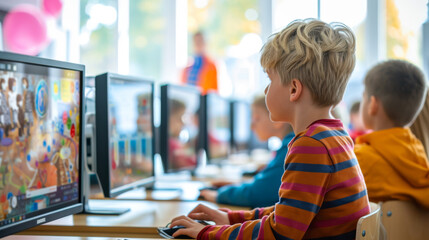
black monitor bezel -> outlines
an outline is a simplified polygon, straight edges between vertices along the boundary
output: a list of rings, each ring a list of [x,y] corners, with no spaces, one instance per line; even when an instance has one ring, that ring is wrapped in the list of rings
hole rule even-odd
[[[231,142],[231,149],[232,153],[236,153],[241,152],[237,149],[236,132],[235,132],[237,128],[236,124],[236,119],[238,114],[236,110],[236,108],[238,104],[242,104],[246,105],[249,110],[250,115],[251,117],[251,103],[248,101],[241,99],[233,99],[235,100],[231,100],[230,110],[231,116],[230,120]],[[249,125],[249,129],[250,133],[247,142],[248,149],[245,152],[249,153],[250,149],[249,149],[251,142],[251,136],[252,136],[250,123]]]
[[[202,111],[203,105],[201,99],[201,91],[197,87],[180,85],[170,84],[163,84],[160,88],[161,110],[161,118],[159,136],[159,140],[160,154],[163,164],[164,172],[170,173],[184,171],[188,170],[193,171],[198,167],[199,163],[198,154],[199,150],[203,148],[203,144],[201,142],[203,134],[202,128],[203,130]],[[168,92],[170,88],[178,89],[180,91],[188,92],[193,94],[197,94],[200,102],[200,106],[198,112],[199,119],[198,134],[196,150],[197,163],[194,169],[172,169],[169,163],[168,155],[169,147],[168,138],[169,140],[169,123],[168,125],[169,119]]]
[[[85,67],[84,65],[48,59],[0,51],[0,61],[7,61],[25,64],[30,64],[45,67],[49,67],[75,71],[80,71],[80,103],[79,122],[81,123],[79,127],[79,142],[80,140],[79,149],[79,179],[78,183],[79,189],[79,194],[78,199],[73,201],[52,207],[52,209],[48,208],[40,210],[40,214],[21,221],[6,225],[0,227],[0,238],[37,226],[49,222],[53,221],[66,216],[82,212],[83,210],[83,180],[82,182],[84,171],[83,160],[85,155],[84,152],[83,136],[85,136],[84,129],[85,124],[83,115],[84,113],[84,105]]]
[[[203,127],[202,125],[203,133],[203,141],[202,139],[203,149],[205,150],[207,158],[207,162],[210,163],[220,163],[219,160],[225,160],[231,153],[231,138],[232,134],[230,131],[230,139],[228,145],[228,149],[227,156],[219,158],[214,158],[211,156],[209,142],[208,129],[209,131],[208,117],[209,119],[208,112],[208,106],[209,98],[212,97],[216,97],[226,101],[228,108],[228,114],[229,118],[228,122],[229,126],[229,130],[231,131],[231,100],[228,98],[223,97],[217,93],[213,92],[201,96],[202,100],[202,106],[203,104],[202,111],[202,117]]]
[[[95,113],[96,123],[95,127],[96,131],[96,171],[104,196],[108,198],[113,198],[127,191],[140,187],[145,187],[150,186],[155,182],[154,172],[155,140],[154,113],[154,85],[153,81],[136,77],[107,72],[96,76],[95,78],[96,94],[95,92],[96,100],[96,108]],[[127,81],[151,84],[151,109],[152,147],[152,176],[144,179],[115,188],[112,188],[110,178],[112,160],[111,160],[109,152],[109,142],[105,139],[110,139],[109,124],[108,90],[108,86],[109,86],[112,78]],[[107,166],[106,163],[106,158],[107,160]]]

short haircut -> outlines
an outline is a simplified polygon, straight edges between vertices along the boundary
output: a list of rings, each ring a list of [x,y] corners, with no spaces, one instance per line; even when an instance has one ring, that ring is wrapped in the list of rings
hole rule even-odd
[[[315,19],[307,19],[293,21],[284,29],[280,32],[272,35],[268,42],[263,46],[261,58],[261,64],[265,71],[274,70],[279,73],[281,80],[284,85],[288,84],[292,79],[298,79],[305,86],[309,89],[314,103],[322,107],[336,105],[341,101],[349,78],[355,66],[355,37],[350,28],[341,23],[333,23],[329,24]]]
[[[425,93],[427,88],[423,72],[418,67],[404,60],[389,60],[380,63],[371,68],[366,75],[364,82],[365,86],[365,91],[368,98],[373,96],[380,101],[389,119],[398,127],[404,127],[411,123],[415,118],[421,109]]]
[[[169,99],[168,103],[169,105],[170,112],[171,114],[175,114],[186,109],[186,105],[181,101],[176,99]]]
[[[359,101],[357,101],[353,103],[351,107],[350,112],[351,114],[358,113],[359,111],[361,102]]]
[[[258,107],[262,109],[265,109],[268,113],[268,109],[266,105],[265,99],[265,95],[259,95],[257,96],[253,99],[252,106]]]

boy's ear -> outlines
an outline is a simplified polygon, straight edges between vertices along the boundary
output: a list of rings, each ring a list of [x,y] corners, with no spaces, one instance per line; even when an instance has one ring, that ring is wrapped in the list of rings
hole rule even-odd
[[[291,80],[289,91],[290,91],[290,101],[293,102],[298,100],[301,95],[303,88],[303,86],[300,80],[294,78],[294,79]]]
[[[380,106],[380,101],[379,103],[378,99],[373,96],[371,96],[369,100],[369,107],[368,111],[369,115],[373,115],[372,116],[377,114],[379,110]]]

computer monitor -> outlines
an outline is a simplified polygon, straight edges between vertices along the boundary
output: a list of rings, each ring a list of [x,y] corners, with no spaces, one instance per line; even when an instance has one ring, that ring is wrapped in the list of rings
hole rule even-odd
[[[84,113],[85,121],[85,137],[84,142],[86,146],[86,162],[90,171],[95,171],[95,112],[95,77],[91,76],[86,76],[85,79],[85,109]],[[89,173],[92,174],[94,173]]]
[[[200,102],[201,96],[200,92],[197,88],[190,86],[182,86],[170,84],[161,85],[161,113],[160,136],[160,152],[165,172],[175,172],[183,170],[195,170],[198,164],[198,155],[199,149],[203,147],[201,143],[200,124],[201,109]]]
[[[83,149],[82,138],[83,130],[82,111],[83,95],[82,91],[84,71],[84,65],[75,64],[5,52],[0,52],[0,227],[0,238],[68,215],[81,212],[83,208],[82,179],[82,169]]]
[[[232,117],[231,132],[232,133],[231,137],[232,153],[249,153],[250,149],[250,144],[252,135],[251,126],[251,115],[250,102],[243,100],[235,100],[231,102],[231,119]]]
[[[231,129],[230,101],[226,98],[222,97],[216,93],[208,93],[202,97],[204,106],[204,121],[203,128],[205,132],[204,135],[204,146],[208,159],[208,163],[220,163],[228,158],[231,151]]]
[[[129,190],[142,186],[151,186],[154,181],[154,169],[153,165],[154,147],[153,100],[153,82],[135,77],[121,75],[110,73],[104,73],[95,77],[96,95],[96,112],[95,116],[96,148],[96,171],[105,197],[111,198]]]

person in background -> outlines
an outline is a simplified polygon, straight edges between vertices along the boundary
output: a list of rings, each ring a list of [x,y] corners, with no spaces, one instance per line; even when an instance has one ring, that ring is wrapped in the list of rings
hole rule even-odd
[[[193,62],[190,66],[186,67],[182,72],[181,81],[184,84],[194,85],[200,87],[203,95],[210,91],[217,91],[218,89],[217,71],[216,67],[214,63],[208,56],[206,50],[206,43],[202,32],[198,32],[193,35],[194,58]]]
[[[429,159],[429,90],[428,90],[424,104],[422,109],[420,113],[410,128],[413,133],[422,143],[425,149],[426,154],[428,159]]]
[[[274,206],[246,211],[217,210],[200,204],[186,216],[180,216],[173,219],[170,226],[185,226],[173,233],[173,238],[183,234],[200,239],[355,239],[357,222],[361,217],[371,213],[364,180],[353,150],[353,141],[348,135],[341,121],[332,117],[330,110],[341,101],[347,84],[355,65],[356,40],[351,29],[342,23],[329,24],[313,19],[292,21],[286,28],[272,36],[262,49],[261,64],[271,81],[265,90],[267,107],[272,121],[290,123],[296,135],[290,142],[279,191],[279,201]],[[216,225],[204,226],[193,219],[214,221]]]
[[[182,102],[178,100],[174,99],[170,99],[168,104],[169,104],[170,117],[169,118],[169,158],[173,168],[176,169],[184,169],[195,168],[197,162],[196,156],[192,152],[189,146],[187,146],[187,143],[182,143],[180,140],[180,134],[185,125],[183,121],[183,116],[186,110],[186,105]]]
[[[370,201],[377,202],[392,200],[412,201],[421,206],[429,209],[429,164],[422,143],[418,140],[407,126],[413,121],[420,111],[427,91],[424,76],[419,68],[408,62],[401,60],[389,60],[378,64],[369,70],[364,81],[365,88],[360,109],[365,127],[374,131],[357,138],[354,150],[360,165],[366,184]]]
[[[18,126],[18,107],[16,99],[18,93],[17,92],[16,79],[14,78],[9,78],[8,81],[8,100],[9,106],[11,110],[12,128],[17,128]]]
[[[9,106],[9,104],[6,97],[7,91],[7,87],[6,82],[4,78],[1,78],[0,81],[0,124],[3,129],[4,134],[4,138],[9,136],[9,129],[10,131],[12,127],[12,123],[11,112]]]
[[[288,145],[294,136],[291,126],[287,123],[273,122],[270,119],[268,110],[266,106],[264,96],[260,96],[255,98],[252,105],[252,120],[251,125],[252,129],[260,141],[266,141],[271,137],[275,136],[283,140],[281,148],[276,151],[275,156],[265,168],[255,175],[252,181],[244,183],[232,185],[228,185],[221,187],[217,190],[202,190],[201,195],[205,200],[225,204],[253,207],[264,207],[271,206],[278,202],[278,193],[281,182],[281,177],[284,171],[283,167],[288,148]]]
[[[34,120],[33,118],[33,114],[35,106],[34,101],[34,95],[33,91],[29,90],[31,89],[29,83],[28,78],[24,77],[22,79],[23,99],[24,97],[23,105],[25,122],[25,126],[27,129],[27,136],[30,136],[30,130],[33,125]]]
[[[352,138],[354,142],[357,137],[369,132],[366,130],[361,117],[360,114],[360,101],[357,101],[352,104],[350,111],[350,123],[349,134],[351,138]]]

